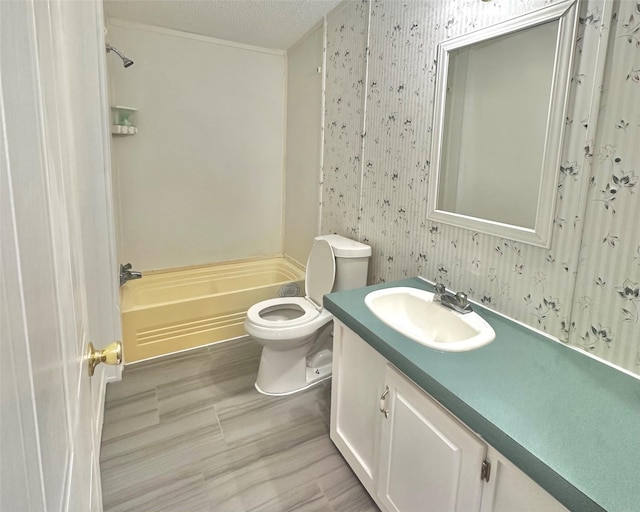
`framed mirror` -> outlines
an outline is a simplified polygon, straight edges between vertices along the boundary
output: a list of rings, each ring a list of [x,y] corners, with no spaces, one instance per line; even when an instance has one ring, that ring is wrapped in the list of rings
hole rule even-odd
[[[572,61],[577,12],[575,0],[556,4],[499,24],[442,42],[438,47],[438,52],[428,209],[428,219],[539,246],[549,247],[552,229]]]

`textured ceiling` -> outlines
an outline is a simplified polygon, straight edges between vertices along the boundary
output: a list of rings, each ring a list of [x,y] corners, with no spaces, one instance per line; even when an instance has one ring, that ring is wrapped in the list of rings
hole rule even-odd
[[[303,36],[332,9],[342,0],[104,0],[106,16],[147,24],[268,48],[287,50]]]

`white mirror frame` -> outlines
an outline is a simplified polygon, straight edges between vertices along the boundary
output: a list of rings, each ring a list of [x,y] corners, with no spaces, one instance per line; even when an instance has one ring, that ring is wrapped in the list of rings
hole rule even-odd
[[[431,170],[430,174],[427,219],[546,248],[550,247],[556,199],[558,178],[572,66],[577,13],[577,0],[568,0],[483,29],[447,40],[438,45],[436,89],[434,106],[433,139],[431,151]],[[556,20],[559,21],[554,67],[542,163],[542,168],[534,229],[464,215],[437,209],[437,197],[440,179],[449,57],[449,52],[462,47]]]

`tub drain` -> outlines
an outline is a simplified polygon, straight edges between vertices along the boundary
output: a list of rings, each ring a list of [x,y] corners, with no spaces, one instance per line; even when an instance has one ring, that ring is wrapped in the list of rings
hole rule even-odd
[[[280,287],[278,294],[281,297],[294,297],[299,295],[300,289],[299,285],[296,283],[287,283]]]

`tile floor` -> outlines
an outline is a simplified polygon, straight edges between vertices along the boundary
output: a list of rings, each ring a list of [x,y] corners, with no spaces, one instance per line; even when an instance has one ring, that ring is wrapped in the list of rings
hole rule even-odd
[[[375,505],[329,439],[330,386],[328,382],[289,397],[266,397],[253,388],[261,349],[252,339],[246,338],[167,357],[125,368],[122,381],[107,386],[101,461],[104,512],[128,511],[179,512],[320,511],[333,512],[378,511]]]

